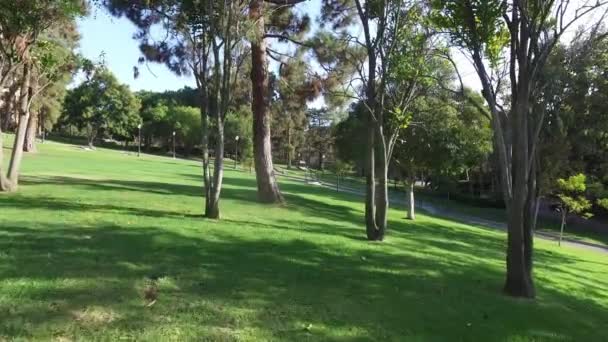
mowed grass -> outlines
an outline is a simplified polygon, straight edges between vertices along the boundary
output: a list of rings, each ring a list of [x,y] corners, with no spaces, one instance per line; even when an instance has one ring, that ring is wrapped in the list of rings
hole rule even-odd
[[[280,184],[288,203],[282,207],[256,204],[255,179],[250,173],[227,170],[222,203],[222,220],[217,222],[201,218],[202,205],[200,167],[196,162],[149,156],[138,157],[108,150],[87,152],[71,145],[46,143],[37,155],[28,155],[24,163],[22,186],[18,194],[0,194],[0,340],[35,340],[260,341],[605,341],[608,337],[608,255],[536,241],[535,271],[538,297],[535,301],[513,299],[500,294],[504,273],[505,236],[501,233],[421,215],[415,223],[404,220],[402,210],[391,210],[388,239],[381,243],[365,242],[361,198],[285,180]],[[142,294],[152,278],[157,279],[159,293],[157,302],[148,308]]]

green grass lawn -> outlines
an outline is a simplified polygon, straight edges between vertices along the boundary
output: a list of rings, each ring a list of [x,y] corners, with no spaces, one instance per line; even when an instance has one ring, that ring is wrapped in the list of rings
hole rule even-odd
[[[200,218],[202,205],[200,167],[195,162],[148,156],[138,157],[108,150],[87,152],[70,145],[46,143],[37,155],[26,156],[20,193],[0,196],[0,340],[46,340],[249,341],[586,341],[606,341],[608,330],[608,255],[537,241],[535,272],[538,298],[534,301],[512,299],[500,293],[504,275],[504,234],[422,215],[416,222],[404,221],[402,209],[390,212],[390,232],[385,243],[369,243],[364,238],[361,198],[285,180],[280,183],[288,203],[282,207],[256,205],[255,183],[252,174],[227,170],[222,204],[223,218],[218,222]],[[141,294],[152,278],[158,278],[159,295],[156,303],[148,308]]]
[[[416,192],[416,198],[430,204],[451,212],[457,212],[469,216],[476,217],[497,222],[507,222],[505,210],[496,208],[486,208],[478,207],[469,204],[447,199],[446,195],[439,194],[427,190],[421,189]],[[608,246],[608,235],[587,231],[576,230],[572,231],[568,225],[563,235],[565,239],[603,246]],[[336,184],[336,175],[330,170],[321,171],[315,170],[307,173],[295,167],[289,170],[283,165],[278,165],[278,169],[288,175],[293,175],[298,177],[318,180],[332,184]],[[559,232],[561,223],[558,218],[552,219],[540,218],[538,223],[537,230],[543,232],[549,232],[555,234]],[[365,178],[352,176],[341,177],[340,186],[364,192]],[[402,197],[405,202],[405,190],[402,183],[398,184],[398,188],[395,188],[393,181],[389,181],[389,188],[392,198]]]

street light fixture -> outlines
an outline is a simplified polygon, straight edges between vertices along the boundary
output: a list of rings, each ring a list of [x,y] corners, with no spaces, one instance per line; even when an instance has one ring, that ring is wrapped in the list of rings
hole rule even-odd
[[[173,140],[173,159],[176,159],[176,132],[174,131],[172,132]]]
[[[142,125],[141,123],[137,125],[138,129],[138,157],[140,157],[141,151],[141,131]]]
[[[238,153],[238,147],[239,137],[238,134],[235,138],[236,143],[235,156],[234,165],[234,169],[238,168],[237,167]]]

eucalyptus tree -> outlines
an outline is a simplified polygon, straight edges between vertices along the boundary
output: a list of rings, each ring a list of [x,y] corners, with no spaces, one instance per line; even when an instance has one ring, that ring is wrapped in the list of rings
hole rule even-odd
[[[372,1],[352,0],[339,0],[337,1],[324,1],[322,13],[322,22],[331,23],[334,33],[325,31],[317,35],[316,52],[319,62],[327,69],[344,69],[353,73],[342,92],[346,96],[350,96],[362,101],[367,116],[365,153],[366,157],[366,185],[365,216],[367,239],[372,240],[383,240],[387,229],[388,193],[388,171],[394,148],[402,130],[411,123],[412,114],[410,110],[413,103],[421,95],[425,84],[429,79],[431,61],[434,57],[437,46],[423,19],[426,9],[421,2],[404,0],[376,0]],[[354,35],[352,26],[356,23],[362,28],[362,37]]]
[[[30,108],[34,96],[41,91],[32,89],[32,79],[36,67],[35,63],[52,69],[56,64],[51,58],[35,60],[41,55],[31,49],[39,42],[40,36],[53,25],[69,24],[77,16],[83,14],[85,7],[83,0],[63,0],[51,1],[23,0],[21,1],[0,1],[0,89],[4,88],[7,82],[14,80],[18,85],[18,123],[11,156],[9,162],[7,174],[4,173],[3,164],[2,148],[0,148],[0,190],[5,191],[16,191],[18,187],[18,181],[26,133],[30,115]],[[2,134],[0,130],[0,146],[2,146]]]
[[[142,55],[140,62],[144,63],[148,61],[164,64],[177,75],[192,74],[195,79],[199,95],[202,135],[204,195],[205,199],[205,216],[216,219],[220,217],[219,203],[223,179],[224,127],[225,119],[232,103],[232,89],[240,74],[247,51],[243,43],[246,27],[244,19],[247,3],[243,0],[202,1],[154,0],[127,1],[123,0],[102,0],[106,6],[114,16],[125,16],[140,29],[135,37],[139,42]],[[215,157],[213,174],[211,174],[211,161],[209,151],[209,139],[212,127],[217,137],[214,153]],[[165,31],[165,39],[154,40],[153,30]],[[214,120],[214,125],[210,125],[210,119]]]
[[[575,4],[568,0],[432,0],[434,22],[443,30],[447,31],[452,42],[470,57],[482,86],[482,94],[487,103],[491,116],[494,135],[494,149],[499,161],[502,191],[506,205],[508,220],[508,240],[504,292],[512,296],[533,298],[535,294],[532,269],[533,251],[534,210],[538,203],[537,180],[538,142],[545,120],[545,111],[538,112],[532,111],[539,78],[549,56],[564,34],[579,20],[608,4],[605,0],[581,1]],[[502,99],[501,94],[506,94],[506,100]]]

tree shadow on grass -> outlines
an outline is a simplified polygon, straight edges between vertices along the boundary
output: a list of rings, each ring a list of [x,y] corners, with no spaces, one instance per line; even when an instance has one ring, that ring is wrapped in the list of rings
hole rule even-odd
[[[4,300],[0,301],[0,336],[11,338],[40,338],[41,328],[79,339],[99,338],[101,333],[115,332],[121,336],[132,334],[159,339],[167,338],[172,327],[186,328],[180,338],[299,340],[409,340],[500,340],[515,336],[526,336],[539,339],[550,333],[562,338],[593,337],[593,331],[584,328],[600,327],[606,317],[605,308],[588,300],[577,299],[548,288],[542,288],[544,295],[567,306],[557,307],[541,303],[514,301],[497,293],[499,275],[496,269],[476,259],[487,247],[454,253],[451,258],[438,258],[439,252],[400,251],[377,244],[363,244],[353,251],[342,246],[313,243],[314,239],[268,239],[217,233],[207,240],[205,229],[200,231],[200,238],[153,227],[125,228],[101,222],[93,228],[84,229],[80,227],[51,223],[43,230],[22,227],[22,223],[7,224],[0,228],[0,248],[6,261],[0,264]],[[157,303],[151,308],[145,307],[140,290],[149,277],[159,277],[160,294]],[[85,316],[95,310],[108,314],[97,319]],[[428,246],[442,249],[428,238]],[[279,234],[284,228],[277,225],[276,230]]]
[[[290,182],[280,184],[287,200],[285,207],[291,211],[298,211],[309,217],[320,217],[336,222],[336,227],[344,224],[360,227],[359,231],[351,229],[332,229],[330,225],[322,230],[329,234],[338,234],[356,240],[365,240],[362,204],[359,210],[348,204],[360,200],[360,197],[352,194],[335,192],[324,188]],[[184,196],[202,198],[202,190],[200,186],[185,184],[129,180],[103,179],[92,179],[69,177],[27,177],[23,183],[29,186],[44,185],[66,185],[84,190],[92,190],[137,192],[150,195],[157,195],[163,198],[167,195]],[[28,209],[45,208],[56,210],[111,212],[161,218],[161,217],[190,218],[202,217],[202,209],[200,214],[191,214],[166,210],[151,209],[147,207],[145,201],[136,206],[112,204],[89,203],[71,199],[66,199],[47,196],[30,199],[26,197],[14,196],[0,202],[0,206]],[[504,240],[499,239],[487,240],[487,235],[471,230],[467,235],[469,239],[476,237],[474,241],[463,247],[462,230],[446,225],[432,233],[449,236],[442,248],[447,249],[472,248],[480,244],[487,245],[493,252],[488,257],[503,257],[505,247]],[[256,203],[255,179],[226,176],[222,196],[223,200],[231,200],[249,203]],[[429,226],[424,222],[400,220],[389,220],[388,229],[389,239],[391,234],[411,239],[429,235],[420,234],[421,230],[428,230]],[[543,258],[554,259],[553,253],[536,249],[536,261]],[[303,221],[299,223],[306,226],[321,225],[317,222],[307,223]],[[484,229],[493,233],[493,229]]]
[[[163,337],[162,328],[185,325],[192,336],[213,339],[237,339],[243,331],[254,330],[256,338],[283,340],[312,339],[316,340],[349,339],[380,340],[395,339],[444,340],[449,337],[464,340],[488,340],[530,335],[538,339],[567,338],[592,341],[594,332],[606,319],[606,301],[580,298],[547,277],[538,285],[541,298],[537,303],[515,301],[499,294],[503,276],[501,268],[492,266],[490,261],[504,258],[504,237],[475,230],[463,230],[447,224],[390,220],[388,241],[382,244],[356,242],[364,239],[363,212],[346,203],[360,197],[294,183],[286,183],[281,185],[288,201],[284,209],[302,212],[302,219],[274,219],[272,223],[239,220],[223,221],[238,229],[236,233],[215,231],[207,239],[208,229],[203,227],[195,236],[153,226],[129,228],[97,221],[92,228],[46,222],[44,230],[4,221],[0,231],[0,280],[7,300],[0,301],[0,317],[11,317],[0,324],[0,336],[32,338],[36,326],[48,326],[84,339],[94,337],[99,325],[122,334],[134,333],[141,338],[142,330],[151,331],[156,339]],[[146,208],[147,196],[139,207],[101,201],[93,203],[50,197],[9,196],[0,201],[0,206],[29,210],[43,208],[59,211],[107,211],[169,219],[190,219],[194,217],[176,212]],[[167,195],[200,196],[199,187],[194,185],[122,180],[89,180],[45,177],[32,179],[28,185],[42,184],[71,185],[85,190],[126,191],[162,197]],[[255,202],[254,180],[227,176],[224,199]],[[557,273],[582,260],[540,249],[536,251],[537,265]],[[147,276],[168,279],[161,289],[161,298],[153,309],[144,308],[140,293]],[[271,230],[260,236],[279,236],[288,229],[301,232],[302,239],[254,239],[255,234],[238,234],[247,228]],[[99,306],[116,317],[100,322],[87,322],[77,314]],[[606,289],[598,284],[584,298],[601,298]],[[589,284],[594,277],[577,280],[579,273],[571,272],[569,282]]]

